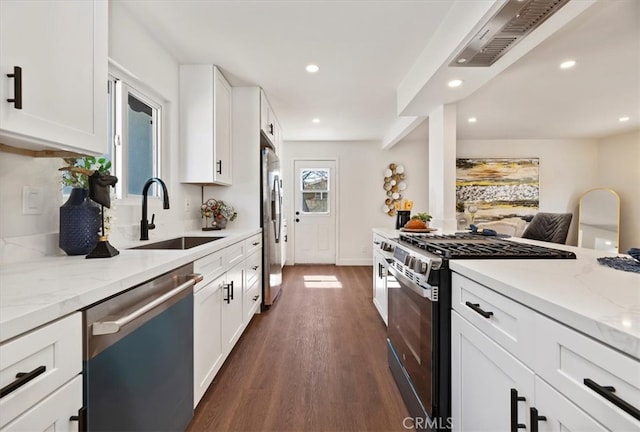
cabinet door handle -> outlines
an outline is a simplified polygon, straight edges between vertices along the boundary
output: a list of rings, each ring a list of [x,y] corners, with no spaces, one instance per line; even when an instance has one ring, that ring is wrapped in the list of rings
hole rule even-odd
[[[254,271],[258,269],[259,267],[260,266],[256,265],[252,267],[251,267]]]
[[[22,69],[18,66],[14,66],[14,72],[10,74],[7,74],[7,77],[14,78],[14,97],[10,99],[7,99],[7,102],[13,103],[15,109],[22,109]]]
[[[510,392],[510,432],[516,432],[520,429],[525,429],[527,425],[518,423],[518,402],[526,401],[526,397],[518,396],[517,390],[511,387]]]
[[[586,377],[583,382],[588,387],[607,400],[615,405],[635,418],[635,419],[640,420],[640,410],[626,401],[622,399],[615,394],[615,388],[612,386],[602,386],[598,384],[594,381]]]
[[[234,282],[232,279],[230,286],[230,299],[233,300],[234,298]]]
[[[259,245],[260,243],[258,240],[257,242],[253,242],[252,245],[255,246]]]
[[[465,305],[484,317],[485,318],[489,319],[493,314],[493,312],[489,311],[485,311],[481,309],[479,304],[477,303],[472,303],[468,301],[464,303],[466,304]]]
[[[4,397],[26,384],[32,380],[46,371],[46,366],[40,366],[27,373],[17,373],[14,381],[5,386],[0,389],[0,398]]]
[[[229,304],[232,298],[230,294],[230,290],[231,284],[224,284],[223,287],[224,290],[226,290],[226,298],[223,298],[223,300]]]
[[[68,419],[71,421],[78,421],[78,431],[81,432],[85,432],[86,430],[86,407],[82,407],[78,412],[78,416],[72,416]]]
[[[220,160],[216,162],[217,167],[216,170],[216,171],[218,174],[222,174],[222,160]]]
[[[256,301],[258,300],[260,296],[258,295],[257,295],[253,297],[253,300]]]
[[[535,407],[531,407],[530,410],[530,426],[531,432],[537,432],[539,431],[538,424],[539,421],[547,421],[547,420],[546,416],[543,416],[539,415],[538,411]]]
[[[272,136],[274,132],[274,127],[273,123],[270,123],[269,126],[269,132]]]

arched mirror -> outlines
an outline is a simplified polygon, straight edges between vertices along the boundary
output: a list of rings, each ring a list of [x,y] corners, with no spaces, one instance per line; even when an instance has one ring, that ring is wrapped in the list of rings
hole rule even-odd
[[[581,247],[606,251],[618,253],[619,235],[620,207],[620,199],[617,193],[610,189],[602,188],[597,188],[584,193],[580,199],[579,212],[578,239],[578,246]]]

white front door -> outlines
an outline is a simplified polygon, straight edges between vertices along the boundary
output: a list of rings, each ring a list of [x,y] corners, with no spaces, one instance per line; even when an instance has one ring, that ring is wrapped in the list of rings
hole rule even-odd
[[[293,224],[289,222],[290,229],[293,225],[294,234],[294,263],[336,263],[335,245],[336,229],[336,160],[294,160],[294,180],[295,184],[294,212]]]

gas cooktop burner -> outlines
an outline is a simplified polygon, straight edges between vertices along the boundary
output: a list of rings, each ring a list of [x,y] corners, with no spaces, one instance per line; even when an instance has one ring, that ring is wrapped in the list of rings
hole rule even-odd
[[[535,259],[576,259],[575,253],[567,251],[534,245],[520,243],[493,237],[488,237],[464,233],[451,235],[409,235],[401,234],[399,240],[401,244],[406,244],[446,258],[455,259]]]

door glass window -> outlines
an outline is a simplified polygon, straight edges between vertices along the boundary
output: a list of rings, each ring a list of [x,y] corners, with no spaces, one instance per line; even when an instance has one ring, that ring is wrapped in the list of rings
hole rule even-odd
[[[301,169],[300,174],[302,201],[302,213],[327,213],[330,211],[329,206],[329,192],[330,176],[329,169]]]

